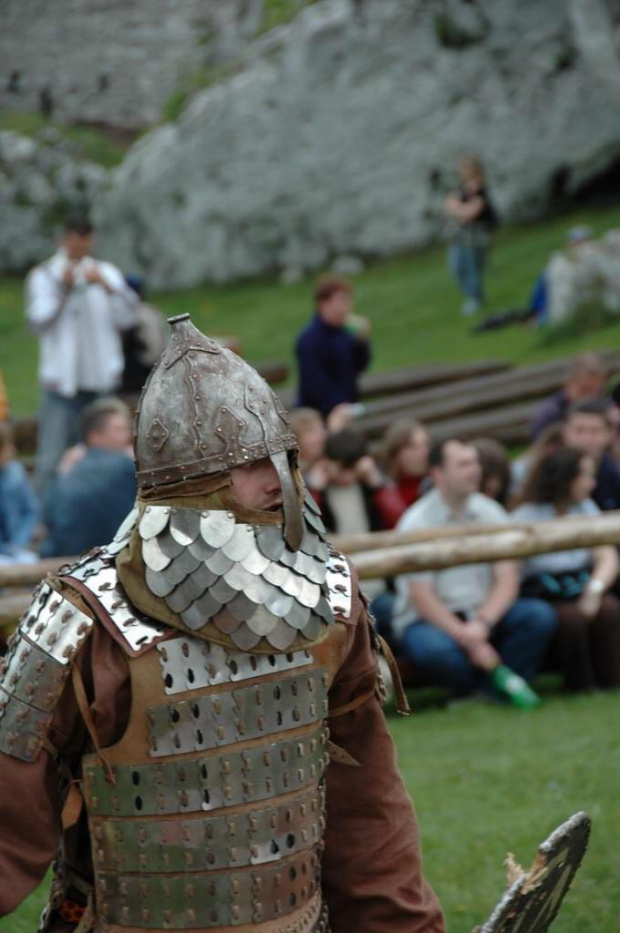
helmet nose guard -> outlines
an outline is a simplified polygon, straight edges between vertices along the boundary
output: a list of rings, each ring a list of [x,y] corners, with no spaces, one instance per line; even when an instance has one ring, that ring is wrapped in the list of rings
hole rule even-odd
[[[200,332],[191,322],[189,313],[168,319],[173,336],[145,384],[137,410],[134,436],[138,485],[143,488],[156,487],[204,476],[213,475],[269,457],[278,473],[282,491],[286,541],[295,551],[301,542],[303,525],[297,488],[290,468],[288,452],[298,450],[297,441],[289,426],[288,417],[280,401],[268,385],[251,366],[236,354]]]

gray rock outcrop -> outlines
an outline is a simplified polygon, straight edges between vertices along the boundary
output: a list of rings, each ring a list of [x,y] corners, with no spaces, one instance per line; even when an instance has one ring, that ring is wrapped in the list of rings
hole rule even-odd
[[[595,67],[597,42],[606,61],[618,51],[620,0],[572,0],[481,0],[475,3],[454,0],[325,0],[309,6],[292,22],[253,42],[238,73],[198,94],[178,121],[158,128],[137,143],[114,174],[113,187],[100,204],[101,244],[116,263],[142,271],[156,287],[189,286],[204,280],[224,281],[282,270],[323,268],[338,256],[381,257],[428,243],[442,234],[442,197],[452,181],[456,159],[465,151],[479,151],[488,169],[493,198],[504,220],[532,218],[546,213],[554,197],[569,195],[620,158],[619,102],[614,81],[602,82]]]
[[[81,159],[76,146],[53,130],[47,130],[35,139],[9,131],[0,132],[0,252],[0,271],[22,271],[47,256],[54,247],[55,237],[66,214],[72,210],[88,210],[94,201],[101,196],[108,179],[108,172],[100,166]]]

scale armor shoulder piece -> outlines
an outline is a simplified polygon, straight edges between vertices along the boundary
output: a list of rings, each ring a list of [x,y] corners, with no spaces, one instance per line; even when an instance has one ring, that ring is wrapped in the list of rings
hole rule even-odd
[[[0,686],[0,752],[30,763],[36,760],[42,748],[58,702],[70,673],[72,661],[93,628],[93,620],[45,582],[37,589],[32,603],[11,640],[8,653],[1,663]]]
[[[62,575],[70,585],[71,580],[77,580],[94,595],[105,611],[123,648],[131,655],[137,654],[170,632],[170,628],[142,614],[131,603],[119,579],[115,563],[116,554],[120,549],[119,544],[121,540],[120,531],[110,546],[100,549],[65,570]],[[129,525],[126,532],[126,538],[130,535],[133,525]],[[135,516],[132,512],[126,521]]]
[[[326,583],[328,590],[328,601],[333,612],[336,617],[350,618],[352,606],[352,592],[351,569],[348,561],[344,555],[330,546],[326,569]]]

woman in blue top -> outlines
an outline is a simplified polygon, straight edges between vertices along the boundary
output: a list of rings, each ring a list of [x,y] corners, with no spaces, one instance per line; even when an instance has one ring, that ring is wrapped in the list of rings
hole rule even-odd
[[[619,564],[616,549],[610,545],[537,555],[526,559],[522,566],[523,588],[524,595],[541,597],[553,602],[558,615],[559,624],[551,649],[551,664],[563,673],[567,689],[574,691],[620,687],[620,603],[609,591],[618,576]],[[593,516],[601,513],[590,497],[595,485],[595,464],[592,458],[571,448],[564,448],[543,456],[534,468],[524,488],[522,505],[514,511],[513,516],[518,521],[533,522],[564,516]]]

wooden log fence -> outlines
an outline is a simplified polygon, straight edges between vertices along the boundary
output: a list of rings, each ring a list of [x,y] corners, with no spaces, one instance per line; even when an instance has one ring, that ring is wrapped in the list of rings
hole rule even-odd
[[[520,559],[537,554],[607,545],[620,545],[620,510],[592,518],[561,518],[538,523],[516,523],[511,525],[471,526],[464,525],[418,532],[388,532],[334,539],[338,545],[347,545],[361,579],[392,577],[405,573],[443,569],[453,566],[510,559]],[[26,565],[0,567],[0,588],[32,586],[39,582],[45,574],[56,570],[72,558],[57,558]],[[29,591],[10,592],[5,589],[0,598],[0,626],[14,622],[28,607],[31,598]]]
[[[620,510],[592,518],[561,518],[537,523],[499,526],[494,533],[478,535],[469,533],[459,537],[430,540],[358,552],[352,558],[361,579],[392,577],[407,573],[443,569],[455,566],[511,559],[520,559],[543,553],[620,544]]]

